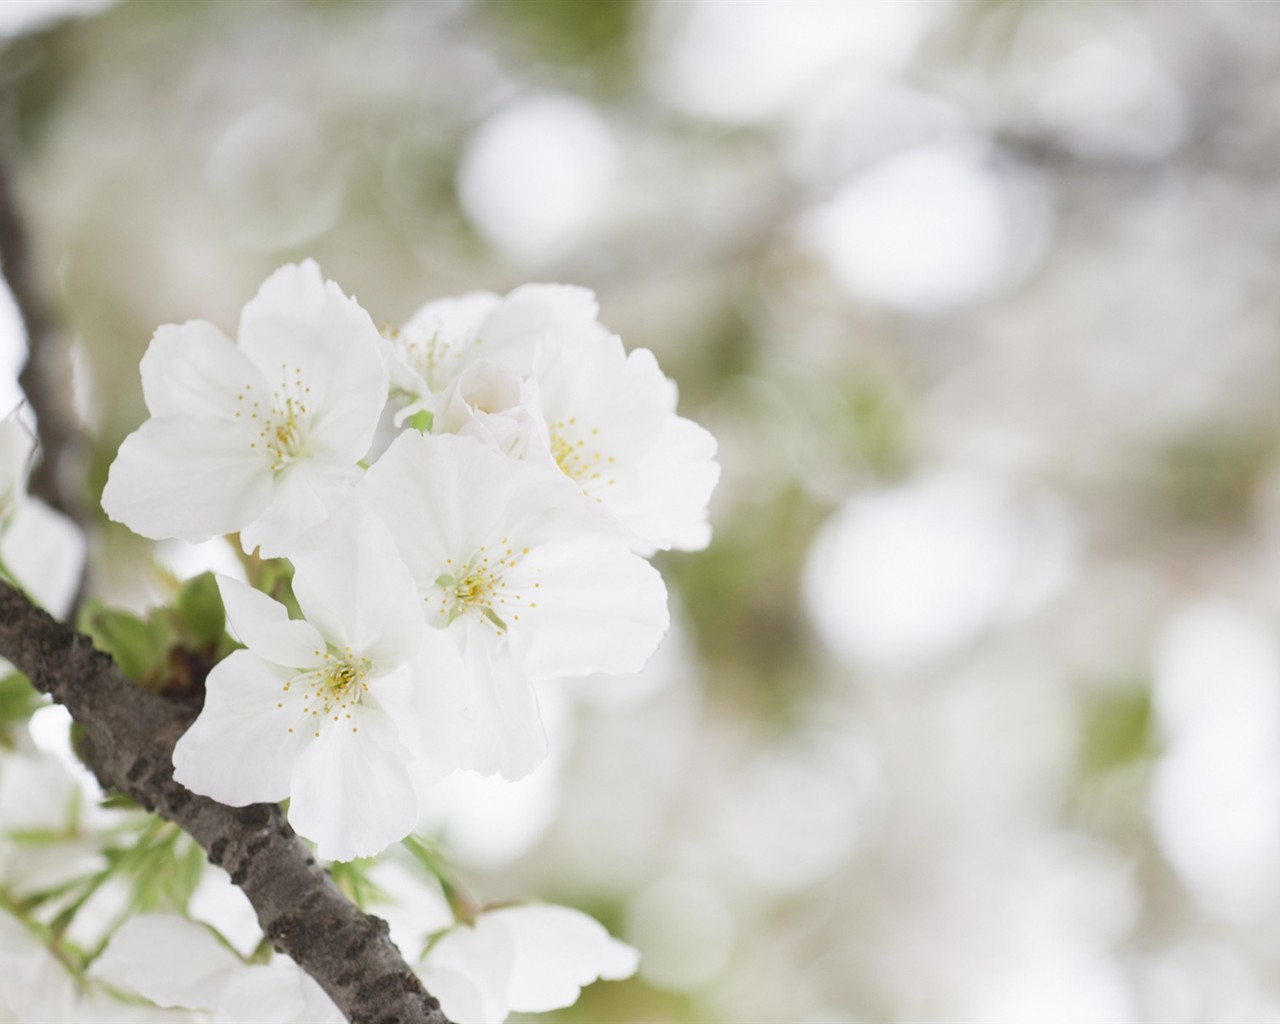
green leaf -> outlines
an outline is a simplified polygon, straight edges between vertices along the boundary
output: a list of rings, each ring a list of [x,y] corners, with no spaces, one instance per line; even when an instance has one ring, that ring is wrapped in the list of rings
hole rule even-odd
[[[152,628],[159,623],[145,621],[126,611],[106,608],[100,601],[89,600],[80,615],[80,629],[90,637],[95,647],[111,655],[124,674],[140,683],[154,674],[170,644],[163,642],[158,643]]]
[[[223,636],[226,621],[225,612],[215,577],[210,571],[187,580],[182,586],[175,601],[175,611],[181,627],[191,641],[200,646],[216,643]]]
[[[24,674],[15,671],[0,679],[0,727],[25,720],[42,704],[42,698]]]

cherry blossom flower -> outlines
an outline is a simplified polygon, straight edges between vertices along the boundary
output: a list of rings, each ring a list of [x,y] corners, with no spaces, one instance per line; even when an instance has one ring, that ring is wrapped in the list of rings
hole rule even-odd
[[[434,301],[423,306],[400,330],[391,334],[391,386],[409,401],[399,415],[402,420],[419,411],[436,412],[439,398],[469,366],[484,359],[519,375],[530,373],[540,344],[599,337],[606,333],[596,320],[599,305],[590,290],[568,285],[532,284],[519,287],[503,298],[485,291]]]
[[[620,980],[634,974],[640,957],[634,948],[610,937],[605,928],[588,915],[567,907],[541,903],[513,904],[471,911],[458,920],[437,879],[425,877],[417,864],[390,852],[368,868],[379,901],[370,909],[388,921],[392,940],[411,960],[421,950],[415,970],[451,1020],[467,1024],[500,1024],[510,1012],[543,1012],[573,1005],[582,988],[598,979]]]
[[[536,903],[511,906],[480,913],[472,923],[458,923],[431,946],[418,973],[429,991],[438,998],[448,1018],[470,1024],[502,1024],[510,1012],[544,1012],[575,1004],[583,987],[599,979],[620,980],[633,975],[640,959],[636,949],[611,937],[603,926],[587,915],[567,907]]]
[[[658,573],[619,539],[614,528],[558,474],[505,456],[471,437],[424,435],[412,430],[400,436],[357,486],[356,501],[370,513],[383,517],[415,581],[441,663],[450,656],[442,634],[452,643],[454,670],[437,673],[430,686],[417,690],[424,760],[440,774],[456,766],[518,779],[538,765],[546,749],[531,680],[639,670],[669,626],[665,588]]]
[[[237,343],[204,320],[159,328],[143,359],[140,374],[150,419],[123,442],[103,493],[103,506],[111,518],[152,539],[177,538],[195,543],[239,530],[246,552],[259,547],[266,557],[287,553],[300,535],[324,522],[347,494],[372,440],[386,399],[388,378],[382,342],[367,313],[333,283],[324,280],[316,263],[309,261],[276,270],[242,312]]]
[[[407,834],[416,824],[419,804],[407,770],[413,754],[403,741],[413,730],[406,718],[418,683],[414,661],[420,652],[425,632],[417,589],[380,520],[369,517],[351,529],[351,538],[295,558],[294,592],[306,620],[290,620],[283,604],[228,577],[217,577],[231,629],[246,646],[216,665],[207,679],[205,708],[174,750],[175,778],[188,788],[233,806],[290,798],[289,821],[299,833],[315,841],[319,855],[336,861],[372,855]]]
[[[217,939],[213,932],[199,924],[171,914],[143,914],[128,920],[114,935],[93,970],[98,978],[140,995],[161,1007],[204,1011],[193,1018],[227,1024],[343,1024],[345,1017],[319,985],[285,954],[276,954],[268,964],[247,964]]]
[[[502,301],[484,292],[427,305],[396,339],[399,358],[393,360],[393,377],[405,393],[419,397],[401,412],[400,418],[425,407],[433,411],[432,433],[460,433],[486,441],[505,454],[555,466],[629,530],[633,548],[644,555],[659,549],[699,550],[710,541],[706,507],[719,477],[715,439],[704,428],[676,414],[677,390],[648,349],[626,352],[621,341],[597,325],[595,297],[581,289],[543,285],[520,288]]]
[[[115,999],[99,986],[81,984],[51,952],[14,917],[0,910],[0,1021],[37,1022],[57,1022],[61,1024],[155,1024],[194,1020],[190,1013],[127,1004]]]
[[[661,371],[652,352],[642,348],[627,354],[620,339],[615,336],[562,347],[537,373],[540,408],[548,426],[549,453],[560,470],[629,530],[635,549],[647,554],[657,549],[699,550],[710,542],[707,505],[719,477],[719,465],[714,461],[717,445],[711,434],[692,421],[676,415],[677,388]]]

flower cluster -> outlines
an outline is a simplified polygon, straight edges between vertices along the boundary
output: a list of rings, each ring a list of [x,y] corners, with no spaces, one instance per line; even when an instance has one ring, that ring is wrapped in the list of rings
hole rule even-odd
[[[697,549],[708,543],[707,503],[718,476],[713,437],[676,413],[676,389],[647,350],[630,352],[598,323],[595,298],[583,288],[527,285],[503,297],[479,293],[427,304],[399,330],[380,333],[367,313],[308,261],[277,270],[243,311],[236,341],[201,320],[159,329],[141,364],[144,395],[151,417],[121,445],[102,499],[109,516],[145,536],[198,542],[235,533],[246,553],[291,563],[291,584],[267,592],[222,576],[218,581],[231,632],[245,646],[216,665],[207,679],[205,709],[174,750],[175,775],[188,788],[232,805],[289,799],[289,820],[329,860],[374,855],[412,830],[426,786],[458,769],[519,779],[538,765],[547,751],[534,684],[549,678],[638,671],[668,628],[665,586],[646,558],[659,549]]]

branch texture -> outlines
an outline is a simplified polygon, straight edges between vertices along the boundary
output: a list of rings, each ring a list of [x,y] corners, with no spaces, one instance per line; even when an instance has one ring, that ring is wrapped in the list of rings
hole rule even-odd
[[[85,730],[84,756],[104,787],[113,787],[189,832],[206,850],[210,861],[225,868],[253,904],[263,931],[277,949],[289,955],[322,986],[348,1018],[357,1024],[449,1024],[436,999],[428,994],[390,939],[385,921],[362,913],[342,893],[295,834],[276,805],[258,804],[234,809],[192,793],[174,780],[171,756],[174,745],[194,717],[195,709],[144,691],[122,675],[110,657],[96,650],[88,639],[32,605],[20,591],[0,581],[0,653],[26,674],[37,688],[64,705]]]

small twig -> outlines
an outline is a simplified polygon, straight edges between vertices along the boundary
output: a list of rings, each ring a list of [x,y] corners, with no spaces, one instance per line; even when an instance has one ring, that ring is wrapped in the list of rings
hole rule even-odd
[[[394,1021],[403,1024],[449,1024],[446,1017],[391,942],[385,922],[361,912],[342,893],[295,834],[276,805],[257,804],[235,809],[192,793],[173,779],[172,749],[193,716],[194,708],[146,692],[122,675],[110,657],[92,647],[91,641],[32,605],[20,591],[0,581],[0,654],[24,672],[38,689],[64,704],[86,733],[81,753],[104,787],[115,788],[190,833],[208,853],[210,861],[225,868],[253,905],[264,933],[278,950],[288,954],[322,986],[348,1019],[359,1024]]]

